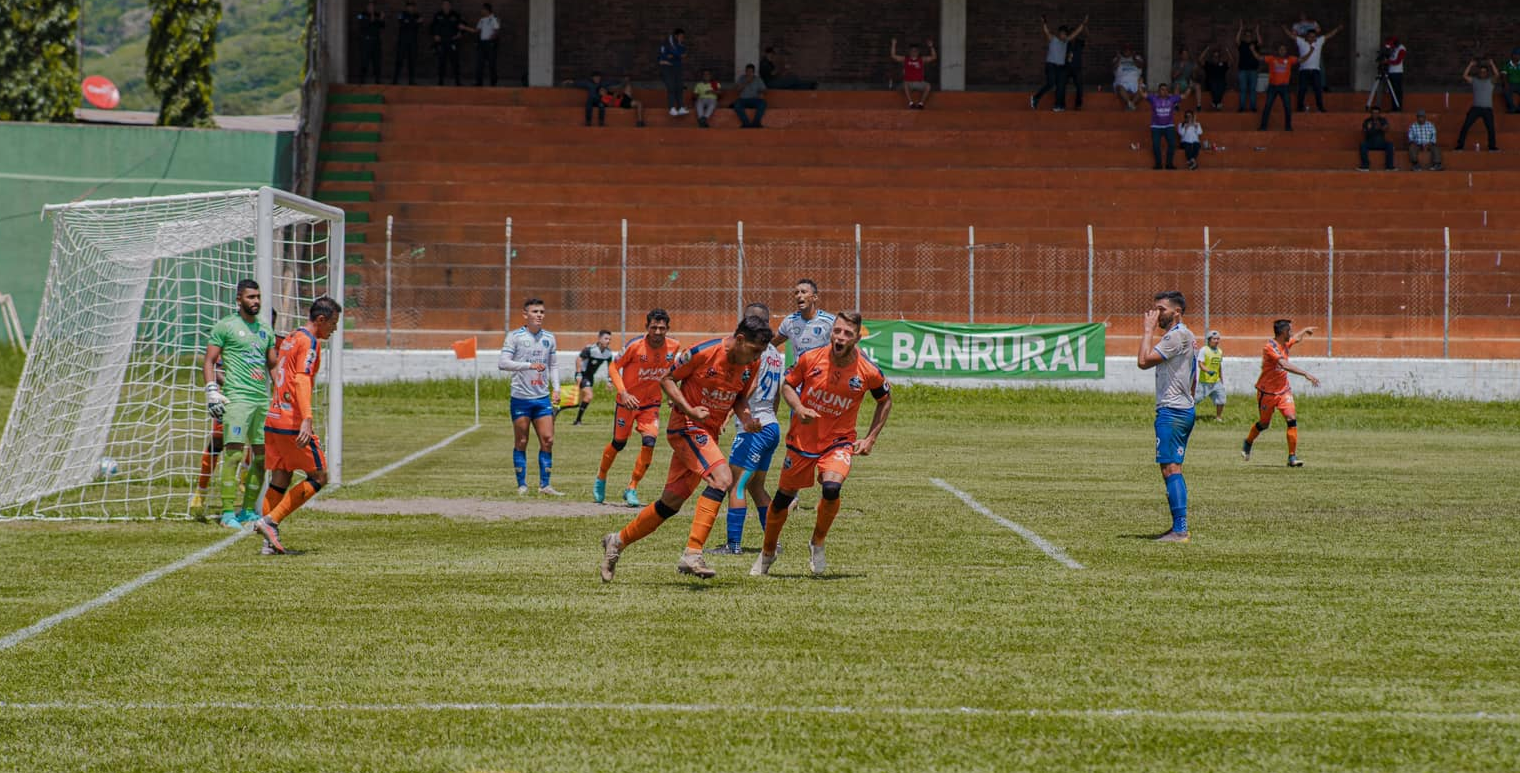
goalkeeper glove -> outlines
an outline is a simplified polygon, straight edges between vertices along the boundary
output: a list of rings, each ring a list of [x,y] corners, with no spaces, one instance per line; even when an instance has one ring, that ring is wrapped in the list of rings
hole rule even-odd
[[[216,382],[206,384],[205,391],[208,414],[214,419],[218,421],[222,420],[226,406],[230,401],[224,396]]]

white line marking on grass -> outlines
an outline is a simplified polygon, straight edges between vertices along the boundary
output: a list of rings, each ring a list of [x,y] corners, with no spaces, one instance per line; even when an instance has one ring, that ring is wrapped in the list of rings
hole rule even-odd
[[[9,649],[55,626],[112,602],[164,576],[197,563],[218,553],[253,532],[249,530],[241,530],[235,534],[172,563],[148,572],[128,582],[113,588],[100,596],[39,621],[28,627],[9,634],[0,640],[0,651]]]
[[[931,482],[940,488],[954,495],[970,508],[1018,534],[1047,554],[1051,558],[1072,569],[1084,569],[1084,566],[1071,558],[1059,547],[1049,542],[1036,533],[1019,524],[998,515],[977,501],[968,494],[939,478],[930,478]]]
[[[865,706],[831,705],[803,706],[745,704],[561,702],[429,702],[407,703],[336,703],[318,704],[227,701],[197,702],[73,702],[62,701],[16,702],[0,701],[0,710],[23,711],[156,711],[201,712],[215,710],[257,711],[271,713],[322,712],[375,713],[428,712],[517,713],[602,711],[638,714],[677,714],[718,712],[756,714],[927,716],[957,716],[1142,719],[1237,722],[1256,721],[1298,722],[1336,720],[1362,722],[1392,720],[1478,722],[1508,724],[1520,724],[1520,714],[1509,712],[1453,712],[1389,710],[1335,711],[1091,709],[973,707],[961,706]]]
[[[377,478],[419,459],[424,456],[448,446],[460,438],[480,428],[481,424],[475,424],[431,446],[413,453],[403,458],[371,472],[346,485],[351,486],[357,486]]]

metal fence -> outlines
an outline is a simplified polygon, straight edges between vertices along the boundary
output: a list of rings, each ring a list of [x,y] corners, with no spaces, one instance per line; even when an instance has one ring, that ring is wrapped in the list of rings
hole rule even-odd
[[[746,238],[743,223],[733,225],[731,240],[673,244],[629,243],[626,222],[586,240],[514,239],[510,218],[496,234],[465,234],[457,241],[423,241],[388,223],[387,257],[366,263],[359,291],[350,294],[357,324],[353,337],[359,346],[431,347],[466,334],[496,335],[521,323],[518,308],[530,296],[549,304],[549,328],[571,336],[587,336],[604,327],[625,338],[640,333],[646,311],[657,306],[671,312],[674,330],[688,338],[727,331],[744,303],[768,302],[777,319],[792,310],[791,289],[801,276],[817,282],[827,309],[858,308],[866,317],[997,323],[1096,321],[1109,323],[1109,353],[1128,353],[1153,291],[1178,288],[1188,297],[1187,320],[1196,330],[1220,329],[1226,337],[1269,337],[1272,319],[1283,317],[1320,328],[1322,335],[1305,346],[1308,354],[1339,356],[1520,358],[1520,253],[1450,249],[1450,233],[1432,231],[1429,246],[1378,250],[1337,250],[1332,229],[1326,230],[1324,247],[1225,248],[1203,228],[1198,249],[1104,248],[1102,234],[1089,229],[1069,246],[979,242],[970,228],[963,245],[873,237],[870,229],[855,228],[854,238],[835,241]]]

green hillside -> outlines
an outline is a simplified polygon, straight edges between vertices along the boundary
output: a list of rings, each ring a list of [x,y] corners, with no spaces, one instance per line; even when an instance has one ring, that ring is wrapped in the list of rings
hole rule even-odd
[[[223,15],[219,31],[214,79],[216,113],[228,115],[283,114],[293,113],[298,105],[298,90],[304,58],[302,38],[306,4],[297,0],[223,0]],[[122,92],[121,110],[157,110],[157,101],[146,86],[144,72],[150,13],[146,0],[82,0],[81,35],[85,50],[83,74],[109,77]]]

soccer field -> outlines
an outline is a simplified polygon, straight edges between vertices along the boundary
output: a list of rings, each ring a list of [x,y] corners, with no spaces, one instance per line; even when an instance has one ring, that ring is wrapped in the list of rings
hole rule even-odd
[[[1520,521],[1514,505],[1520,405],[1301,396],[1303,469],[1288,470],[1281,423],[1264,435],[1248,464],[1237,453],[1254,408],[1235,398],[1223,424],[1199,423],[1187,457],[1194,542],[1167,546],[1142,539],[1170,526],[1153,451],[1150,398],[1034,390],[987,392],[899,387],[892,419],[872,456],[857,459],[829,544],[829,575],[805,576],[811,510],[792,515],[772,578],[748,577],[754,555],[710,557],[719,577],[705,583],[675,574],[693,505],[625,553],[612,585],[598,581],[599,538],[633,516],[627,507],[589,504],[589,485],[611,425],[611,402],[602,392],[582,428],[559,422],[554,481],[570,502],[515,504],[503,384],[488,384],[484,427],[369,483],[328,493],[286,522],[285,537],[298,556],[260,557],[254,536],[0,650],[0,770],[810,771],[814,770],[1509,771],[1520,769]],[[228,538],[228,530],[198,523],[0,523],[0,638]],[[468,426],[468,384],[350,388],[345,456],[350,481]],[[656,497],[670,449],[662,444],[640,494]],[[1008,527],[1009,522],[1050,541],[1063,563]],[[634,460],[631,447],[612,469],[616,491]],[[753,550],[761,534],[752,519],[744,541]],[[981,508],[932,483],[937,477]]]

